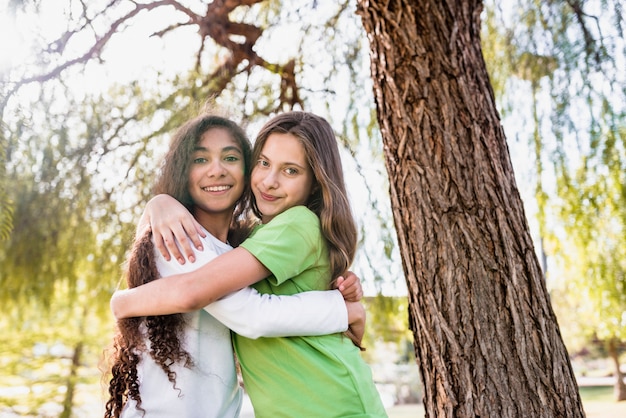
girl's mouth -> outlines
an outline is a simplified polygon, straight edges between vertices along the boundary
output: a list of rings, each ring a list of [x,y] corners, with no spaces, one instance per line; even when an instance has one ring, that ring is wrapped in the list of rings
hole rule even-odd
[[[218,192],[225,191],[231,188],[233,186],[225,185],[222,185],[218,186],[213,186],[203,187],[202,190],[209,192]]]
[[[270,202],[274,201],[278,199],[278,197],[277,197],[260,192],[261,197],[263,200],[270,201]]]

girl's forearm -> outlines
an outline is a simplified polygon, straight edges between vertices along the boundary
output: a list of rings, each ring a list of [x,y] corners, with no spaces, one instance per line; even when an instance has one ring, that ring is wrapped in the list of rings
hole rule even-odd
[[[161,315],[185,312],[193,310],[186,306],[187,300],[184,293],[180,295],[176,295],[176,290],[177,286],[171,286],[167,279],[174,278],[177,276],[170,276],[170,277],[157,280],[147,284],[130,289],[116,291],[113,295],[110,302],[111,309],[116,319],[143,316]]]
[[[111,308],[116,318],[159,315],[187,312],[200,309],[226,295],[258,281],[268,276],[269,272],[256,258],[243,248],[238,248],[216,258],[198,269],[188,273],[165,277],[135,288],[116,292],[111,299]]]
[[[252,288],[248,287],[231,294],[203,308],[229,328],[238,334],[248,338],[323,335],[347,331],[348,326],[348,319],[347,308],[342,295],[338,290],[326,291],[311,291],[290,295],[261,294]]]

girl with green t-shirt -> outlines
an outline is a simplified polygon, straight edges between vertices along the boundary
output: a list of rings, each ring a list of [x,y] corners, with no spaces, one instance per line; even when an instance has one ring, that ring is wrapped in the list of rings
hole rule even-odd
[[[309,290],[322,290],[332,288],[327,278],[342,276],[352,262],[356,251],[357,232],[346,193],[339,151],[332,128],[323,118],[306,112],[287,112],[274,117],[261,130],[254,145],[251,181],[253,210],[261,222],[238,248],[218,257],[191,273],[167,277],[135,288],[116,292],[110,303],[116,318],[186,312],[198,309],[237,289],[251,285],[263,294],[289,295]],[[387,417],[372,379],[371,371],[360,356],[358,336],[355,343],[339,333],[323,336],[249,339],[235,334],[234,343],[240,363],[245,386],[258,417]],[[361,337],[363,330],[355,330]]]

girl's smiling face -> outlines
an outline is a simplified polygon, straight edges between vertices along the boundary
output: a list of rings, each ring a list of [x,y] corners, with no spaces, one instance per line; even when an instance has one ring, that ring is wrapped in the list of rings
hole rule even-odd
[[[277,215],[292,207],[306,204],[311,194],[314,181],[314,175],[308,163],[305,150],[299,139],[292,134],[275,132],[270,134],[264,144],[259,157],[254,166],[251,176],[251,184],[257,207],[262,216],[262,222],[267,223]]]
[[[194,203],[194,216],[203,215],[217,215],[232,216],[233,210],[245,187],[244,164],[243,152],[238,144],[231,136],[228,130],[216,127],[205,132],[200,139],[193,154],[188,176],[189,180],[189,191]]]

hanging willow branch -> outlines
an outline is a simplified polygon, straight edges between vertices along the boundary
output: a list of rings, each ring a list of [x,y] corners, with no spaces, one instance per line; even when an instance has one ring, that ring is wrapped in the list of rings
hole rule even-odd
[[[13,83],[0,101],[0,114],[2,113],[8,100],[26,85],[34,83],[43,83],[60,77],[66,69],[95,60],[102,60],[102,53],[113,36],[122,32],[126,26],[131,26],[142,12],[150,12],[160,8],[172,7],[188,17],[187,21],[171,25],[151,35],[161,37],[182,27],[195,26],[201,39],[200,46],[196,54],[196,72],[201,73],[200,62],[209,40],[230,52],[228,56],[222,61],[214,71],[204,77],[203,86],[210,86],[208,94],[216,96],[220,94],[237,74],[242,71],[249,72],[255,67],[260,67],[281,76],[279,107],[285,106],[292,108],[297,104],[303,106],[299,96],[295,72],[295,61],[290,61],[283,65],[266,61],[254,51],[255,44],[263,33],[263,29],[253,24],[231,21],[231,13],[239,7],[249,7],[264,0],[218,0],[208,4],[203,15],[196,13],[176,0],[163,0],[148,3],[133,2],[134,7],[111,23],[103,34],[94,34],[94,41],[84,54],[63,61],[49,69],[38,74],[27,76]],[[88,17],[85,9],[79,20],[83,22],[78,28],[66,32],[57,39],[49,43],[45,51],[50,56],[61,56],[65,50],[67,45],[75,36],[95,29],[95,20],[112,13],[123,2],[114,0],[92,18]]]

